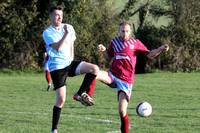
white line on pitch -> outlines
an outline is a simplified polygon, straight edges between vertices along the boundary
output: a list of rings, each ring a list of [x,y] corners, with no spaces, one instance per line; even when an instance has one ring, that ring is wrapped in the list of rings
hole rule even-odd
[[[105,123],[110,123],[108,124],[114,123],[115,124],[119,124],[119,122],[114,121],[106,119],[97,119],[89,117],[84,117],[72,115],[62,114],[62,116],[72,117],[73,118],[82,119],[95,121]],[[48,115],[48,113],[34,112],[17,112],[9,111],[4,113],[11,114],[27,114],[30,115],[28,114],[37,115]],[[122,133],[118,130],[116,131],[109,131],[105,133]]]
[[[122,132],[118,130],[116,131],[110,131],[106,133],[120,133]]]
[[[119,122],[118,122],[106,119],[99,119],[88,117],[84,117],[72,115],[65,114],[61,114],[61,116],[65,116],[79,119],[90,120],[104,123],[108,123],[112,124],[110,123],[119,124]],[[27,114],[30,115],[28,114],[35,115],[48,115],[48,113],[33,112],[17,112],[9,111],[4,113],[11,114]]]

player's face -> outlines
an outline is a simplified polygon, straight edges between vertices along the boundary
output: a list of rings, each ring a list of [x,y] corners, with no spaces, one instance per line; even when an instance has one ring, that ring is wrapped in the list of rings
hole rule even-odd
[[[131,30],[130,25],[126,24],[125,25],[121,25],[119,29],[119,35],[122,39],[127,40],[130,38],[131,34]]]
[[[63,17],[63,11],[61,10],[55,10],[51,13],[50,17],[51,15],[51,21],[53,26],[58,27],[61,25]]]

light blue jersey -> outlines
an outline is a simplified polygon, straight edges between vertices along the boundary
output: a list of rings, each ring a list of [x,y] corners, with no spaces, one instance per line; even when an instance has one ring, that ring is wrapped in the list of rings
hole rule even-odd
[[[68,34],[64,42],[65,43],[63,47],[58,51],[50,46],[51,44],[56,43],[61,40],[65,32],[64,28],[64,24],[61,24],[61,28],[60,30],[56,30],[52,25],[47,28],[43,33],[43,38],[46,44],[46,50],[49,57],[48,63],[49,67],[49,70],[52,71],[65,68],[66,67],[70,65],[73,59],[73,58],[71,55],[71,46],[73,45],[76,38],[75,32],[73,26],[68,24],[66,24],[67,26]]]

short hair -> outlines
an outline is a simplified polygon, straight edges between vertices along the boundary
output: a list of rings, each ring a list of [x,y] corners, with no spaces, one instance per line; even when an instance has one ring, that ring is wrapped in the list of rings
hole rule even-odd
[[[63,10],[63,7],[61,5],[58,5],[50,7],[49,12],[50,15],[54,10]]]
[[[124,21],[120,23],[119,26],[126,25],[130,25],[131,27],[131,23],[127,21]]]

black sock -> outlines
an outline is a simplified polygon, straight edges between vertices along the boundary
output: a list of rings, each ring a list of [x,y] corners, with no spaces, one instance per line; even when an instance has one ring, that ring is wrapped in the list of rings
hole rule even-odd
[[[53,109],[52,124],[52,130],[57,129],[58,124],[60,116],[61,110],[61,108],[54,106]]]
[[[81,85],[79,90],[78,90],[77,94],[80,95],[88,89],[89,89],[89,87],[94,79],[96,78],[96,75],[89,73],[88,72],[85,76],[83,81]]]

